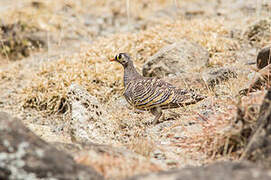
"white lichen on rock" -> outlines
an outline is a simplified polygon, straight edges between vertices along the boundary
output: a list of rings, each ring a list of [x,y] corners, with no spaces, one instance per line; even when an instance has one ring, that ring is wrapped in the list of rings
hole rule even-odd
[[[10,153],[5,152],[1,152],[0,155],[0,168],[7,169],[11,172],[10,173],[9,179],[23,180],[24,179],[34,180],[38,179],[34,173],[30,173],[25,171],[23,168],[25,165],[25,160],[23,159],[27,152],[26,153],[26,149],[29,147],[29,143],[27,142],[21,142],[18,146],[18,147],[17,151],[13,152],[8,152]],[[8,145],[9,143],[8,141],[4,141],[6,142],[5,145]]]
[[[36,149],[35,151],[38,157],[42,158],[43,156],[44,158],[44,150],[42,149]]]
[[[71,138],[77,141],[84,142],[88,142],[103,143],[107,142],[112,136],[108,130],[107,126],[111,126],[113,122],[110,122],[110,118],[103,105],[99,102],[97,98],[89,94],[88,91],[76,84],[72,84],[69,88],[67,97],[71,108],[71,116],[70,120],[71,128]]]

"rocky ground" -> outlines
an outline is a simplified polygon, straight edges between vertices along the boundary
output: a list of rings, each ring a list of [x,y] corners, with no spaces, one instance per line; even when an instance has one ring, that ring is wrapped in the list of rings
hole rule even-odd
[[[271,13],[271,5],[270,1],[238,0],[221,1],[217,0],[152,1],[148,0],[126,1],[102,0],[98,1],[70,1],[58,0],[54,1],[13,0],[0,2],[1,25],[0,30],[1,43],[0,48],[0,110],[8,113],[0,113],[0,161],[0,178],[21,179],[29,178],[88,179],[126,179],[149,179],[155,177],[179,179],[195,178],[210,179],[227,174],[226,179],[270,178],[269,128],[270,114],[269,103],[270,71]],[[154,119],[150,113],[136,110],[130,107],[123,98],[122,66],[108,61],[120,52],[130,53],[139,72],[146,76],[159,77],[183,89],[193,89],[208,98],[194,105],[165,111],[165,116],[158,125],[148,125]]]

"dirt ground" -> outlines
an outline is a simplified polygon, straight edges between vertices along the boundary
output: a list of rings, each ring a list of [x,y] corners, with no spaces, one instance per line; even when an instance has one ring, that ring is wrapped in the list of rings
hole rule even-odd
[[[112,0],[86,1],[59,0],[53,1],[11,0],[0,2],[1,25],[0,30],[1,43],[0,56],[0,111],[5,111],[22,119],[24,124],[43,139],[58,146],[65,144],[80,145],[79,150],[72,150],[64,146],[64,150],[69,152],[79,163],[92,166],[99,172],[109,178],[116,179],[125,178],[136,174],[184,167],[189,165],[198,166],[225,160],[239,161],[245,143],[242,138],[244,127],[238,123],[238,107],[242,111],[249,127],[255,121],[265,90],[260,90],[243,97],[238,93],[253,81],[258,71],[255,64],[257,53],[261,48],[271,44],[271,2],[266,0],[230,0],[226,1],[214,0],[156,0],[116,1]],[[198,91],[208,97],[194,106],[165,111],[165,121],[157,125],[145,125],[154,118],[150,113],[137,111],[129,107],[122,96],[123,88],[122,80],[123,71],[121,66],[108,60],[120,52],[128,52],[134,59],[134,63],[140,73],[144,62],[163,47],[179,40],[177,39],[187,39],[204,47],[209,53],[209,66],[188,73],[202,74],[209,69],[216,67],[234,67],[238,77],[220,83],[213,88],[205,86]],[[94,151],[81,147],[80,142],[74,141],[70,126],[70,112],[66,107],[68,87],[73,83],[79,84],[98,100],[100,108],[106,115],[97,120],[101,125],[91,143],[106,145],[129,152],[127,156],[101,155]],[[188,81],[185,88],[196,85]],[[183,85],[177,78],[175,85],[179,86]]]

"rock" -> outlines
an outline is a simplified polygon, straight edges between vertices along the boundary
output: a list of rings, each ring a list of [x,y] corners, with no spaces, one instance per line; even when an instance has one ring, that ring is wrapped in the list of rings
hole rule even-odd
[[[74,84],[72,84],[69,88],[68,94],[68,98],[72,106],[71,105],[72,111],[72,118],[80,120],[79,121],[79,123],[82,123],[86,121],[91,120],[95,121],[98,118],[104,113],[102,108],[100,107],[101,105],[97,99],[96,97],[92,96],[84,89],[78,85]]]
[[[67,96],[69,103],[71,107],[71,116],[70,120],[71,128],[71,137],[73,142],[79,142],[90,143],[88,142],[97,143],[107,143],[110,138],[110,128],[106,129],[108,127],[104,124],[109,121],[108,114],[103,106],[96,97],[89,94],[88,91],[76,84],[72,84],[69,88]]]
[[[215,180],[219,179],[232,180],[248,180],[246,179],[255,180],[270,180],[271,176],[270,172],[253,164],[246,162],[237,163],[225,162],[221,162],[205,167],[190,167],[179,170],[175,170],[164,172],[155,173],[151,173],[146,175],[132,177],[128,180],[162,180],[166,179],[177,180]]]
[[[182,75],[181,76],[165,77],[164,79],[165,81],[170,83],[177,87],[181,88],[190,89],[199,89],[203,90],[206,89],[206,85],[203,79],[202,80],[202,75],[199,73],[182,73]]]
[[[267,46],[267,47],[262,48],[258,54],[257,57],[257,68],[260,69],[261,69],[270,64],[271,60],[271,57],[270,52],[271,46]]]
[[[54,147],[42,140],[22,124],[18,119],[10,117],[7,113],[0,112],[0,179],[40,179],[42,178],[51,179],[103,179],[103,177],[101,176],[91,168],[76,164],[72,157],[63,152],[59,151]]]
[[[230,151],[236,153],[237,153],[241,156],[245,149],[254,129],[255,129],[257,120],[260,110],[261,103],[264,98],[264,96],[263,92],[259,91],[260,92],[256,92],[248,94],[248,96],[240,98],[238,101],[236,105],[236,112],[235,116],[232,120],[232,122],[225,132],[225,134],[227,134],[229,140],[227,144],[223,144],[219,149],[220,149],[220,153],[225,155],[225,153]]]
[[[233,56],[234,56],[236,60],[242,64],[243,64],[243,67],[250,65],[249,66],[256,64],[256,61],[255,61],[257,54],[257,48],[255,47],[250,47],[248,43],[247,45],[243,45],[243,47],[239,48],[241,49],[235,51]],[[247,70],[245,71],[250,71],[250,68],[245,68],[241,71]]]
[[[239,94],[243,95],[247,95],[247,93],[248,93],[263,89],[264,88],[270,87],[271,83],[271,65],[268,65],[259,71],[252,74],[252,83],[250,84],[248,84],[248,86],[240,91],[239,90]]]
[[[209,54],[207,50],[200,46],[194,43],[185,40],[180,41],[164,47],[155,54],[149,58],[143,66],[143,76],[151,76],[162,77],[170,75],[179,75],[180,73],[197,70],[207,65],[209,58]]]
[[[203,73],[203,79],[209,87],[213,87],[218,84],[224,81],[226,81],[230,79],[231,78],[237,78],[237,74],[233,68],[221,67],[223,68],[214,68]]]
[[[165,169],[160,163],[155,160],[151,161],[148,157],[145,157],[141,155],[131,151],[128,149],[119,147],[115,147],[110,145],[97,144],[93,143],[72,144],[54,143],[57,148],[62,150],[67,151],[74,157],[75,161],[80,164],[89,166],[94,168],[99,172],[107,179],[122,179],[143,173],[157,172]]]
[[[268,19],[262,19],[249,26],[245,32],[244,33],[244,37],[250,41],[251,42],[259,42],[265,39],[266,39],[268,42],[271,35],[271,30],[270,26],[271,24],[271,20],[270,18]]]
[[[242,159],[247,159],[265,166],[266,167],[271,168],[271,90],[270,88],[265,96],[265,97],[261,106],[259,116],[257,122],[257,126],[252,135],[244,153],[243,154]]]

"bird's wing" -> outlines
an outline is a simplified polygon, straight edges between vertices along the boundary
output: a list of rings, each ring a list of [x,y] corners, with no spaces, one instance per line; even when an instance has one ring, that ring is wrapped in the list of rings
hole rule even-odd
[[[128,102],[134,106],[139,109],[150,109],[156,107],[161,107],[162,109],[173,108],[193,104],[205,98],[191,90],[179,89],[164,81],[156,78],[145,78],[143,79],[139,79],[130,84],[128,89],[126,98]]]
[[[168,104],[172,99],[174,94],[174,88],[172,85],[161,80],[156,78],[143,78],[145,79],[140,79],[134,82],[131,88],[130,89],[130,99],[132,103],[136,108],[143,109],[150,109],[159,106]]]

